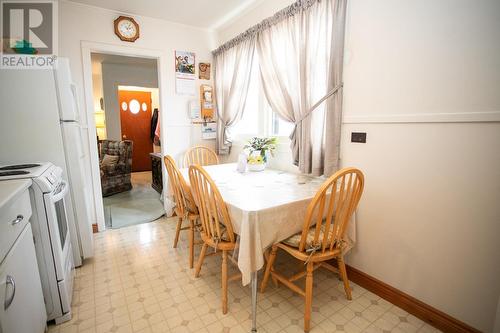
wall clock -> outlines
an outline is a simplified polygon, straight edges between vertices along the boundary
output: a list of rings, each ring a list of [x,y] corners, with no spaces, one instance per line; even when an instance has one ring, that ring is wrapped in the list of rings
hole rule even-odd
[[[114,27],[115,33],[122,41],[133,42],[139,38],[139,26],[135,20],[132,17],[120,16],[114,20]]]

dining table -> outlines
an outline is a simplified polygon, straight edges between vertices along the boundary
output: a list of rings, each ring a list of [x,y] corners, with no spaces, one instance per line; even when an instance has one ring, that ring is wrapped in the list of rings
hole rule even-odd
[[[264,252],[272,245],[302,231],[307,207],[313,197],[326,178],[300,174],[268,168],[258,172],[248,171],[239,173],[236,162],[203,167],[213,180],[219,190],[224,201],[227,205],[234,231],[237,235],[239,245],[236,259],[238,267],[241,272],[243,285],[251,284],[252,310],[252,332],[257,332],[257,273],[264,265]],[[347,231],[347,251],[355,244],[355,218],[352,218]],[[179,169],[189,186],[189,175],[188,168]]]

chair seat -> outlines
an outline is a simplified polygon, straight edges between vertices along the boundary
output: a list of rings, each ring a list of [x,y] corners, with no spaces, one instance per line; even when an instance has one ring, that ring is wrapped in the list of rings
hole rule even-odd
[[[226,242],[230,242],[230,239],[228,234],[227,229],[224,225],[220,224],[220,228],[221,234],[220,240]],[[204,234],[205,237],[209,238],[209,236],[205,234],[200,230],[201,233]],[[201,227],[201,224],[196,225]]]
[[[292,247],[299,248],[300,240],[301,240],[302,232],[300,232],[282,241],[283,244],[287,245]],[[308,230],[306,241],[306,248],[308,248],[313,247],[313,243],[316,229],[315,225]],[[320,230],[320,235],[318,239],[323,239],[324,227],[324,222]]]

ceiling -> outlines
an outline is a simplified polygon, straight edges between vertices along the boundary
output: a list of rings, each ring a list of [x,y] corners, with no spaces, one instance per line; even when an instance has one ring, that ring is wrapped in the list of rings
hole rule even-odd
[[[101,71],[101,64],[113,64],[130,65],[146,67],[152,68],[156,68],[157,64],[157,60],[153,59],[134,57],[123,56],[108,54],[92,53],[91,55],[93,74],[99,74]]]
[[[195,26],[200,28],[215,29],[229,20],[233,18],[253,4],[262,0],[143,0],[139,1],[135,0],[70,0],[70,1],[104,8],[123,13],[151,17],[188,25]]]

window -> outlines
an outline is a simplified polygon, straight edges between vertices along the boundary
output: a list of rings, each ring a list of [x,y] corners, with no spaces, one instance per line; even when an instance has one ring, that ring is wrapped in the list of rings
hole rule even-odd
[[[254,136],[266,136],[289,137],[293,129],[293,124],[283,119],[277,114],[273,112],[267,101],[261,84],[258,61],[254,60],[245,107],[242,119],[231,128],[231,134],[235,141],[245,141]]]
[[[270,130],[271,135],[281,137],[289,137],[292,132],[294,128],[294,124],[283,119],[276,113],[271,111],[271,132]]]

